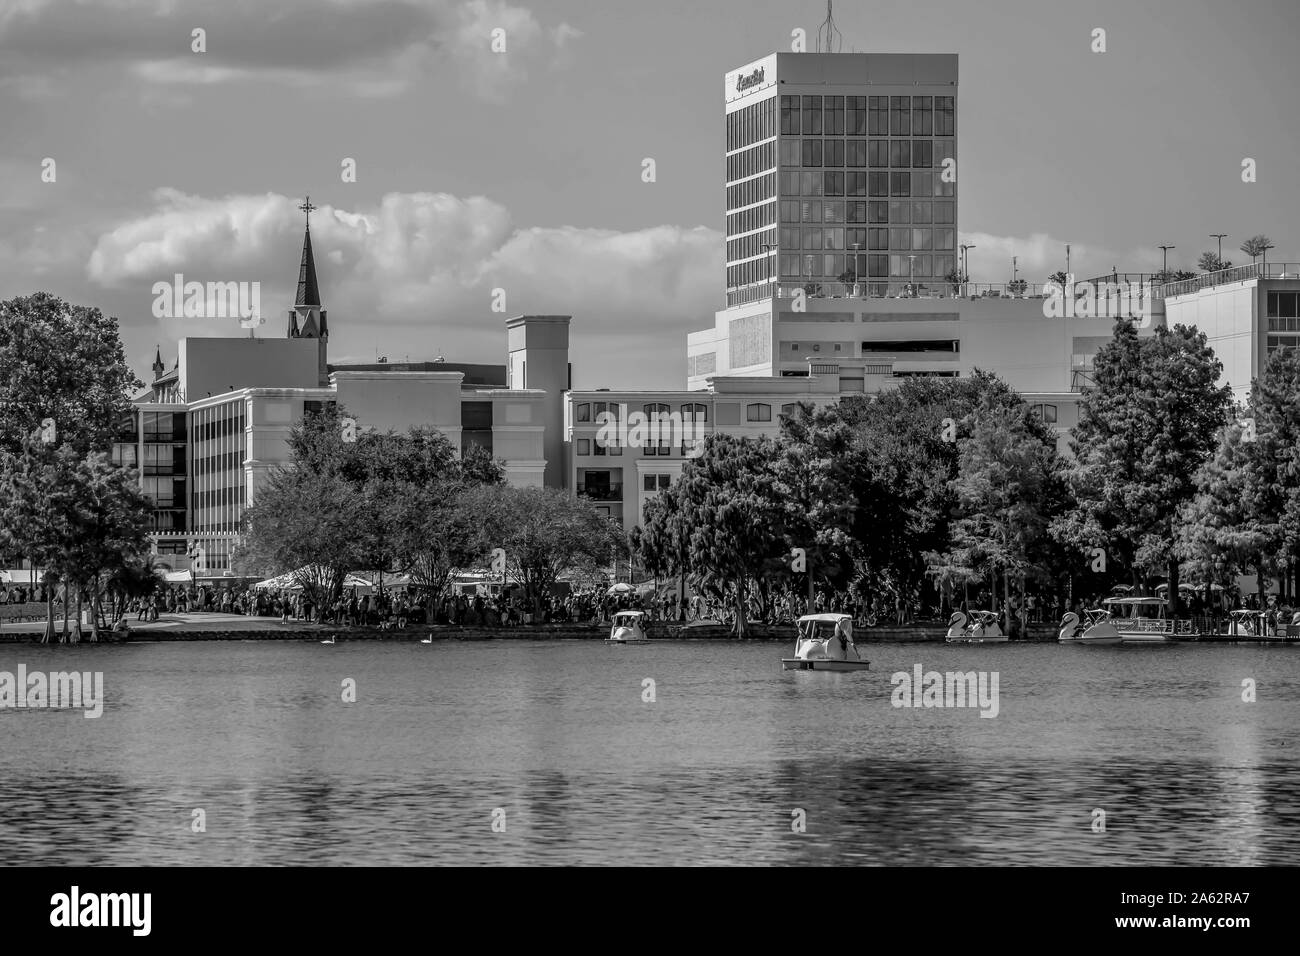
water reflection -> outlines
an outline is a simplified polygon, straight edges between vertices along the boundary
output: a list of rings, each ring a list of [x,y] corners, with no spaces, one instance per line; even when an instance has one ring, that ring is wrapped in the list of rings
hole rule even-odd
[[[872,648],[884,671],[868,675],[785,674],[773,665],[781,650],[771,645],[672,645],[635,655],[589,644],[420,647],[416,645],[305,647],[243,645],[173,646],[121,662],[101,653],[112,704],[98,721],[72,713],[0,711],[7,746],[0,753],[0,843],[7,864],[754,864],[1076,864],[1273,865],[1294,863],[1300,844],[1300,768],[1291,737],[1299,712],[1300,655],[1260,654],[1251,648],[1178,648],[1137,656],[1120,649],[997,648],[993,654],[898,647]],[[939,666],[994,667],[1002,673],[1002,716],[988,721],[974,712],[890,708],[888,674],[919,659]],[[1241,703],[1234,675],[1268,666],[1269,694],[1252,706]],[[358,680],[358,703],[342,704],[337,688],[346,676]],[[658,701],[641,700],[641,679],[657,680]],[[1091,831],[1093,809],[1106,811],[1106,833]],[[190,829],[194,807],[206,813],[206,833]],[[791,829],[796,808],[806,813],[806,833]],[[504,811],[505,831],[492,828],[497,808]]]

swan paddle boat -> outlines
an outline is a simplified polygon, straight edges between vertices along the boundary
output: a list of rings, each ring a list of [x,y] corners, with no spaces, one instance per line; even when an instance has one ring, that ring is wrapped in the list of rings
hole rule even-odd
[[[822,613],[802,616],[796,622],[797,635],[794,658],[782,658],[783,670],[809,670],[856,671],[869,669],[869,662],[862,659],[852,639],[852,619],[850,615],[839,613]]]
[[[1004,635],[997,620],[997,615],[990,611],[975,610],[971,612],[971,619],[969,623],[966,614],[957,610],[950,618],[948,631],[945,637],[946,643],[1008,643],[1010,638]]]
[[[1109,618],[1109,613],[1102,609],[1087,609],[1083,611],[1083,621],[1073,612],[1067,612],[1062,620],[1058,639],[1059,643],[1113,645],[1122,643],[1122,637]]]
[[[645,612],[638,610],[625,610],[614,613],[610,636],[604,643],[609,644],[646,644],[650,642],[645,631]]]

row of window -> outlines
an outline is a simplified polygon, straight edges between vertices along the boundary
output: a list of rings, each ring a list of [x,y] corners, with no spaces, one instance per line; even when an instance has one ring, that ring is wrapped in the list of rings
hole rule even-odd
[[[955,132],[955,96],[900,96],[782,95],[780,99],[780,130],[783,135],[926,135],[953,136]]]
[[[824,278],[846,282],[856,281],[856,277],[910,279],[914,278],[945,277],[955,270],[955,255],[904,254],[870,254],[866,255],[818,254],[782,254],[780,258],[780,273],[783,282],[811,278]]]
[[[194,442],[200,442],[243,433],[245,428],[244,416],[241,404],[239,413],[232,417],[214,419],[206,417],[214,413],[208,410],[195,413]]]
[[[743,206],[752,205],[774,197],[776,193],[777,178],[774,173],[769,175],[761,176],[727,187],[727,209],[736,209]]]
[[[772,137],[776,134],[776,111],[777,105],[774,97],[762,101],[726,114],[726,150],[729,152]]]
[[[776,145],[773,140],[753,147],[726,157],[726,180],[730,182],[771,170],[776,164]]]
[[[195,457],[194,466],[194,472],[196,476],[214,473],[231,471],[242,467],[244,456],[243,451],[232,451],[226,453],[199,458]]]
[[[227,507],[243,504],[244,486],[242,482],[235,486],[193,493],[192,500],[193,509]],[[221,528],[211,530],[227,530]]]
[[[144,438],[146,442],[156,441],[160,442],[173,441],[183,442],[186,438],[186,417],[184,413],[157,412],[144,412],[142,418]]]
[[[144,477],[143,482],[143,491],[151,500],[156,508],[164,509],[185,507],[186,490],[186,481],[182,479],[174,479],[170,477]]]
[[[731,240],[726,243],[726,257],[729,262],[761,255],[772,250],[764,249],[764,244],[775,248],[777,234],[774,228],[737,239]]]
[[[727,216],[727,235],[733,235],[754,230],[775,223],[777,207],[775,203],[769,202]]]
[[[887,251],[891,249],[928,251],[933,250],[954,250],[956,233],[954,228],[902,227],[845,228],[841,227],[782,227],[780,231],[780,247],[783,252],[795,250],[837,250],[862,249]],[[733,259],[741,256],[728,256]]]
[[[788,139],[780,142],[780,166],[785,167],[903,167],[926,168],[943,165],[944,160],[955,155],[952,141],[910,140],[856,140]]]
[[[574,421],[580,423],[599,422],[601,415],[607,415],[609,420],[617,421],[621,412],[621,403],[613,402],[597,402],[595,403],[579,403],[574,406]],[[707,407],[704,403],[687,403],[680,406],[679,411],[683,421],[708,422]],[[642,406],[642,411],[647,418],[672,414],[671,406],[664,403],[649,403]]]
[[[780,172],[780,193],[783,199],[793,196],[818,196],[826,194],[827,173],[790,171]],[[955,197],[955,183],[943,179],[941,174],[930,172],[912,172],[910,178],[907,195],[916,196]],[[846,182],[851,195],[862,195],[864,173],[850,173]],[[888,180],[881,178],[874,181],[878,189],[887,188]],[[891,174],[871,172],[870,177],[884,177]],[[908,177],[909,173],[893,173],[894,176]],[[871,194],[886,195],[885,191]],[[869,179],[864,181],[870,184],[873,180]]]
[[[1046,423],[1051,424],[1057,423],[1058,419],[1058,408],[1055,404],[1040,403],[1030,404],[1030,412]]]
[[[748,285],[770,281],[774,278],[768,260],[764,258],[726,267],[727,281],[727,288],[733,289]]]
[[[934,174],[918,174],[903,172],[805,172],[798,173],[797,189],[783,191],[783,195],[822,196],[848,196],[893,197],[931,196],[936,188]]]
[[[1288,292],[1268,291],[1267,296],[1267,317],[1272,318],[1276,317],[1289,318],[1300,317],[1300,293],[1294,292]]]

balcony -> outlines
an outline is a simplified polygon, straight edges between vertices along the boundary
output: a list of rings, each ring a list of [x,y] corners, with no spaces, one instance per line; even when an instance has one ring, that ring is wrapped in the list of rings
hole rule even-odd
[[[577,486],[577,494],[581,497],[585,497],[593,501],[612,502],[622,502],[622,483],[611,483],[607,485],[588,485],[580,483]]]
[[[1285,279],[1300,280],[1300,263],[1292,262],[1282,262],[1268,263],[1259,262],[1204,274],[1191,279],[1165,284],[1162,289],[1165,298],[1187,294],[1203,289],[1234,282],[1241,282],[1253,279]]]

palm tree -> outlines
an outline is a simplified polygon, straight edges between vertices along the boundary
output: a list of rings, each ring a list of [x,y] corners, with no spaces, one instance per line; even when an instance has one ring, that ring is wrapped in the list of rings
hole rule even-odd
[[[1257,258],[1265,253],[1267,249],[1273,247],[1270,239],[1265,235],[1261,234],[1249,238],[1240,245],[1241,252],[1252,256],[1252,265],[1254,265]]]

